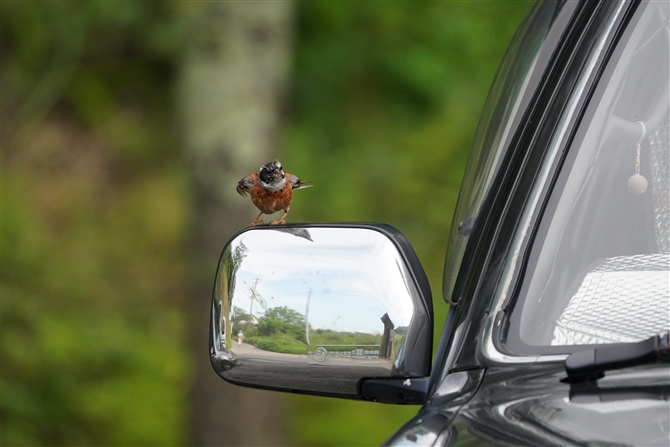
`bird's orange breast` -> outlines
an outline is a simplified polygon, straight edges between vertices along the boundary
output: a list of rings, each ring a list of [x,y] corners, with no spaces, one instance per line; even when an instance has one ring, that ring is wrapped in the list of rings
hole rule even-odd
[[[265,190],[257,181],[251,189],[251,199],[255,206],[264,214],[271,214],[280,210],[284,210],[289,207],[292,199],[292,188],[288,181],[283,189],[275,192]]]

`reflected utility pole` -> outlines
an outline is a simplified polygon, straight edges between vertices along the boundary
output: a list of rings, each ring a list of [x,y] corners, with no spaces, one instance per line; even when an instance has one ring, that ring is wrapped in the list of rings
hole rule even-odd
[[[307,302],[305,316],[305,336],[306,342],[308,346],[310,345],[309,338],[309,309],[312,291],[312,289],[310,289],[308,293],[308,297]]]
[[[257,277],[253,287],[254,288],[250,288],[250,290],[252,294],[250,301],[251,301],[250,306],[250,313],[249,311],[250,318],[250,322],[253,322],[253,304],[255,300],[255,298],[256,292],[255,292],[257,284],[258,284],[259,280]]]
[[[250,287],[245,281],[246,287],[250,290],[251,294],[250,301],[251,299],[250,310],[250,320],[253,316],[253,312],[252,314],[254,300],[260,304],[264,311],[267,311],[267,304],[263,297],[257,292],[257,286],[259,279],[257,278],[255,282],[253,287]]]

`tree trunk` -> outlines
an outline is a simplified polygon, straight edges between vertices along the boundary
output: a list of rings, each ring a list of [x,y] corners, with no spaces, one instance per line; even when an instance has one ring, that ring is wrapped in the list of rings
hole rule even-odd
[[[294,5],[290,2],[201,2],[191,18],[191,32],[180,79],[178,95],[183,118],[185,153],[193,168],[194,214],[194,265],[195,281],[193,298],[190,302],[194,337],[192,346],[196,372],[191,393],[191,437],[189,444],[201,446],[226,445],[283,445],[285,441],[279,407],[281,403],[279,394],[230,385],[217,376],[210,364],[208,353],[208,337],[212,288],[217,261],[224,244],[236,232],[246,227],[255,215],[253,205],[235,192],[237,180],[275,158],[281,106],[286,93],[289,68],[291,64]]]

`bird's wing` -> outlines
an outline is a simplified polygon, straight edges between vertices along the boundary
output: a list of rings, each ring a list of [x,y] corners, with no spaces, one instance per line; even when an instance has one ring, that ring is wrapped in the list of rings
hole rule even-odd
[[[241,179],[238,183],[236,190],[242,197],[246,197],[246,193],[250,192],[251,189],[256,182],[259,173],[255,173],[246,176]]]
[[[292,189],[300,189],[309,187],[313,186],[313,182],[309,181],[303,181],[295,175],[287,173],[286,175],[289,183],[291,185]]]

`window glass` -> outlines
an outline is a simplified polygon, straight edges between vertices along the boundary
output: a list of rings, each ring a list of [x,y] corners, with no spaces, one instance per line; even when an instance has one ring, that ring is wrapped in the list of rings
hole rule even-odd
[[[633,29],[622,38],[591,102],[570,149],[541,219],[531,250],[519,297],[514,307],[507,343],[514,351],[536,351],[532,347],[636,342],[670,328],[670,153],[668,131],[670,45],[668,22],[670,5],[666,2],[642,3],[630,25]]]

